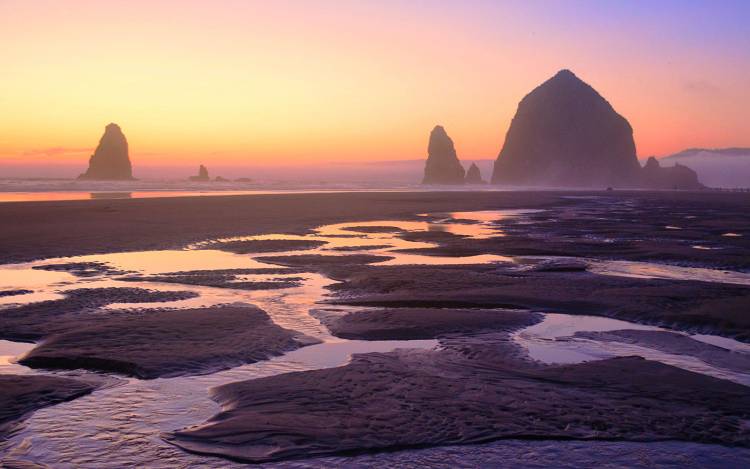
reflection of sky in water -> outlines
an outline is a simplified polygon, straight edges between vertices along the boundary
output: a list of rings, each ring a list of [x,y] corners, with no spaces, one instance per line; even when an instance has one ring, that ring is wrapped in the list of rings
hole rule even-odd
[[[32,343],[22,343],[4,340],[0,340],[0,374],[11,374],[24,373],[28,371],[28,368],[16,364],[15,360],[29,351],[36,345]]]
[[[384,352],[399,348],[434,348],[437,341],[353,341],[334,338],[309,310],[326,297],[331,280],[317,273],[240,274],[236,281],[276,281],[291,277],[303,277],[301,286],[268,290],[246,290],[143,281],[125,282],[107,274],[79,279],[69,273],[30,269],[35,265],[76,262],[100,262],[117,269],[149,275],[181,271],[267,268],[284,269],[253,259],[260,256],[319,254],[325,255],[378,254],[394,257],[381,265],[428,264],[437,265],[512,262],[511,258],[493,255],[453,257],[394,252],[398,250],[436,247],[435,243],[403,240],[400,233],[360,233],[346,228],[391,226],[407,232],[442,231],[456,235],[477,238],[503,235],[496,221],[528,212],[506,210],[424,215],[423,219],[412,221],[394,220],[342,223],[320,227],[311,235],[272,234],[215,240],[318,240],[327,243],[312,249],[238,254],[212,249],[211,242],[199,243],[184,250],[145,251],[51,259],[18,265],[0,266],[0,281],[4,289],[29,289],[35,293],[0,298],[0,304],[19,303],[60,298],[60,292],[75,288],[136,287],[168,291],[195,291],[199,297],[164,303],[113,304],[104,308],[185,308],[247,302],[265,310],[276,324],[323,340],[321,344],[306,347],[272,359],[208,375],[143,381],[128,378],[125,385],[101,390],[89,396],[38,411],[28,419],[24,428],[0,447],[31,454],[35,461],[67,465],[137,464],[168,467],[210,464],[214,467],[228,467],[228,461],[194,456],[160,442],[159,433],[204,421],[219,409],[207,396],[208,388],[226,383],[289,372],[337,366],[347,363],[353,353]],[[711,367],[691,356],[669,354],[640,346],[570,337],[579,331],[607,331],[627,329],[655,330],[659,328],[599,317],[547,314],[542,322],[514,334],[514,340],[528,351],[530,358],[549,363],[571,363],[627,355],[638,355],[709,375],[750,383],[748,376]],[[750,284],[750,274],[622,261],[590,261],[590,271],[601,274]],[[12,361],[34,346],[0,340],[0,373],[36,373]],[[750,347],[727,338],[702,335],[694,339],[747,353]],[[340,315],[355,308],[337,306]],[[334,250],[340,247],[349,248],[344,252]]]
[[[513,334],[514,341],[525,349],[531,359],[550,364],[567,364],[623,356],[639,356],[687,370],[750,386],[750,374],[727,370],[708,364],[694,356],[657,350],[648,346],[621,342],[601,341],[580,337],[572,337],[578,332],[600,332],[622,330],[636,330],[667,331],[663,328],[636,324],[615,319],[591,316],[548,313],[541,322]],[[742,352],[750,350],[747,344],[743,344],[735,340],[713,336],[702,335],[691,338],[730,350]]]
[[[86,260],[104,262],[118,269],[130,271],[137,271],[152,274],[197,270],[212,270],[250,268],[268,267],[267,265],[257,262],[246,256],[218,250],[163,250],[159,251],[130,252],[81,257],[82,262]]]
[[[4,265],[0,267],[0,285],[3,290],[8,290],[25,289],[32,290],[36,288],[66,282],[74,281],[76,277],[69,273],[52,271],[38,270],[32,269],[25,265],[16,266],[12,265]]]
[[[691,267],[686,267],[635,261],[603,261],[591,260],[589,264],[589,271],[602,275],[620,276],[638,278],[652,278],[682,280],[689,280],[735,284],[750,285],[750,274],[740,272]]]

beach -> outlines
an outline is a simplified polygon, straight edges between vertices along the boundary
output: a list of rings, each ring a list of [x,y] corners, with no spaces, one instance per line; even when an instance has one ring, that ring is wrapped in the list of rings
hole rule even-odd
[[[418,461],[437,452],[418,448],[481,444],[487,461],[509,451],[533,451],[539,439],[563,448],[568,440],[590,441],[592,449],[613,439],[627,444],[608,449],[628,463],[628,443],[678,452],[665,439],[718,460],[728,446],[738,459],[749,459],[750,324],[742,313],[750,304],[748,193],[611,191],[360,192],[0,203],[0,216],[11,221],[0,236],[0,275],[5,283],[0,300],[0,341],[26,353],[8,357],[2,378],[16,384],[36,378],[55,397],[22,406],[0,446],[17,461],[100,466],[101,427],[114,437],[106,446],[111,461],[126,464],[223,466],[227,459],[247,462],[300,461],[303,467],[323,467],[344,453],[349,464]],[[592,456],[578,448],[567,456],[574,466]],[[64,439],[50,436],[62,425],[74,425]],[[130,412],[127,423],[119,417],[124,405]]]

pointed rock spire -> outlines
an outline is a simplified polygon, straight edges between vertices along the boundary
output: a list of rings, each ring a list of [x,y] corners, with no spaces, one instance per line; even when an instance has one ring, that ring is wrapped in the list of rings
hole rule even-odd
[[[465,171],[457,157],[453,142],[447,134],[442,126],[438,125],[431,131],[428,147],[428,156],[425,167],[423,184],[463,184]]]
[[[94,153],[90,158],[88,170],[79,176],[79,179],[100,180],[132,180],[132,167],[129,158],[127,141],[119,126],[115,123],[111,123],[106,126],[105,131]]]

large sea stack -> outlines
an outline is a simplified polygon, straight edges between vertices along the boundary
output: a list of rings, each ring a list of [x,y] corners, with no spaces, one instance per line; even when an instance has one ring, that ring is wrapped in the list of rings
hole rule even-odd
[[[496,161],[491,182],[515,185],[584,187],[619,187],[638,186],[641,169],[637,159],[631,126],[599,93],[568,70],[562,70],[523,98],[508,130],[504,145]]]
[[[447,134],[442,126],[438,125],[431,131],[428,148],[428,156],[424,173],[423,184],[464,184],[464,179],[465,171],[457,157],[453,142]]]
[[[93,155],[90,157],[89,166],[86,172],[80,175],[78,179],[99,180],[133,180],[132,167],[129,158],[127,141],[119,126],[115,123],[111,123],[106,126],[105,131]]]

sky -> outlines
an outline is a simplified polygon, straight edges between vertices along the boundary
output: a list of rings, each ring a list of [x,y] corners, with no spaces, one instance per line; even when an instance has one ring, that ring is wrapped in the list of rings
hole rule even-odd
[[[136,175],[139,167],[277,165],[299,165],[425,158],[428,134],[436,123],[445,126],[462,160],[496,158],[520,98],[565,67],[596,88],[632,124],[639,156],[666,155],[690,147],[750,146],[750,1],[639,0],[377,1],[276,0],[148,1],[0,0],[0,170],[23,167],[33,176],[34,168],[59,165],[83,170],[107,123],[118,122],[128,139]]]

